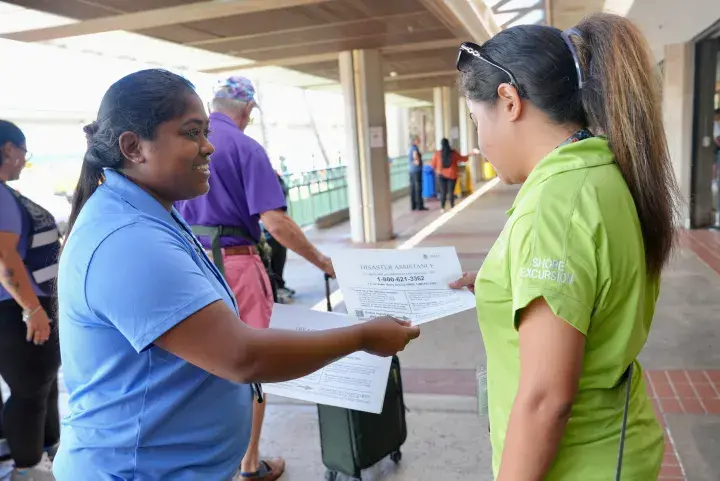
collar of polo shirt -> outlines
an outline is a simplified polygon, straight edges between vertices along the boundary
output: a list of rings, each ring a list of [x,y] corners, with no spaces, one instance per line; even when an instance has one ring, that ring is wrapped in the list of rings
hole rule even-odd
[[[553,176],[565,172],[580,169],[610,164],[614,162],[614,156],[605,137],[599,136],[560,146],[554,150],[539,162],[523,184],[514,201],[512,206],[507,212],[508,216],[512,215],[516,207],[528,193]]]

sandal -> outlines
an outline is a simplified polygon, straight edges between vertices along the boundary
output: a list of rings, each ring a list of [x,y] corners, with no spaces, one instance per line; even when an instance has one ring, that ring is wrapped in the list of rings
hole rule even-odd
[[[258,470],[254,472],[240,472],[236,480],[254,480],[275,481],[284,473],[285,464],[283,460],[279,458],[275,458],[273,459],[260,461]]]

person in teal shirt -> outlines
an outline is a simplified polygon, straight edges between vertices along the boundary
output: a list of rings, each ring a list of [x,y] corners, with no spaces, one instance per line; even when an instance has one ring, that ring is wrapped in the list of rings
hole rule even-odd
[[[419,334],[418,328],[387,317],[355,326],[316,332],[299,332],[251,328],[239,318],[237,302],[230,288],[172,203],[205,194],[208,190],[209,168],[213,147],[208,140],[208,118],[201,100],[188,80],[164,70],[150,69],[130,74],[111,86],[102,100],[97,120],[85,128],[88,144],[70,216],[68,236],[60,256],[58,283],[60,346],[69,400],[69,415],[63,420],[60,447],[52,468],[57,481],[173,481],[196,480],[230,481],[236,474],[243,479],[276,480],[282,473],[273,461],[262,463],[258,472],[238,473],[251,436],[253,394],[260,398],[261,390],[250,385],[299,378],[359,349],[383,356],[394,354]]]
[[[663,129],[659,86],[655,82],[652,56],[639,30],[629,20],[611,14],[595,14],[565,32],[548,26],[526,25],[506,29],[481,46],[463,43],[458,59],[461,86],[477,129],[479,147],[505,184],[523,184],[508,214],[508,221],[477,274],[468,274],[451,285],[457,288],[470,287],[476,293],[479,324],[487,354],[487,386],[494,475],[498,481],[605,481],[615,479],[621,442],[624,433],[622,480],[644,481],[658,478],[664,450],[663,430],[656,419],[637,357],[647,341],[659,292],[661,273],[673,250],[677,192]],[[627,404],[627,423],[622,423]]]

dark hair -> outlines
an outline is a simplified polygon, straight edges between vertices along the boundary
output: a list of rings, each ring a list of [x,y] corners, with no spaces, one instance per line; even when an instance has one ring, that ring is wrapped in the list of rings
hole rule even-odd
[[[0,148],[9,142],[18,147],[19,147],[26,142],[26,138],[21,129],[11,122],[4,120],[0,120]],[[0,166],[4,161],[1,151],[0,152]]]
[[[551,120],[559,124],[588,128],[596,134],[606,135],[618,166],[634,199],[645,245],[647,273],[652,276],[658,276],[669,259],[675,243],[675,223],[677,219],[678,188],[670,160],[663,123],[659,78],[655,74],[653,57],[640,30],[629,20],[613,14],[597,13],[587,17],[572,30],[569,39],[578,56],[583,83],[580,87],[573,54],[558,28],[533,25],[521,25],[502,31],[483,45],[480,53],[509,70],[517,79],[521,96],[548,115]],[[470,100],[495,103],[500,83],[509,83],[508,75],[501,70],[475,58],[460,79],[461,88]]]
[[[101,103],[96,121],[84,127],[88,146],[83,161],[80,176],[74,194],[67,232],[68,237],[83,206],[104,179],[103,168],[122,169],[125,159],[120,149],[119,138],[124,132],[132,132],[145,140],[152,140],[159,125],[184,114],[188,106],[188,94],[195,91],[194,85],[183,77],[162,69],[148,69],[129,74],[112,85],[105,94]]]
[[[450,146],[449,142],[447,138],[443,138],[441,141],[441,146],[442,164],[443,168],[450,168],[452,161],[452,150]]]

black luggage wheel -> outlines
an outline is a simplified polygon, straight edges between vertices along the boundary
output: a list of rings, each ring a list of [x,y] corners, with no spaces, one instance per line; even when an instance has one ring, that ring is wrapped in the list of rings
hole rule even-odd
[[[338,477],[338,472],[330,470],[326,470],[325,475],[325,480],[328,481],[336,481]],[[361,478],[352,478],[352,481],[362,481]]]
[[[338,472],[331,470],[326,470],[324,476],[326,481],[336,481],[338,477]],[[389,457],[394,464],[399,464],[402,458],[402,454],[400,450],[392,452]],[[362,481],[362,478],[352,478],[352,481]]]
[[[399,464],[402,458],[402,454],[400,450],[391,453],[390,458],[395,464]]]

